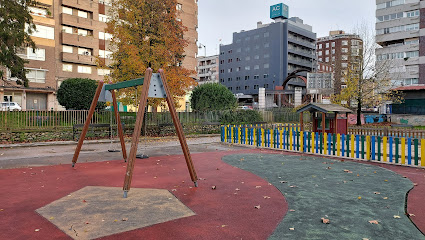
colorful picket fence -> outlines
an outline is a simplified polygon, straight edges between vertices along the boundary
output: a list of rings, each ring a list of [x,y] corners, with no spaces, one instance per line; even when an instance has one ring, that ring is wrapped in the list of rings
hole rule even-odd
[[[267,128],[244,126],[241,125],[237,126],[221,126],[221,141],[226,143],[241,144],[264,148],[279,149],[314,154],[318,154],[364,160],[419,167],[425,167],[425,139],[417,139],[401,137],[385,136],[371,136],[348,134],[331,134],[314,132],[300,131],[299,125],[289,126],[291,125],[267,129]]]

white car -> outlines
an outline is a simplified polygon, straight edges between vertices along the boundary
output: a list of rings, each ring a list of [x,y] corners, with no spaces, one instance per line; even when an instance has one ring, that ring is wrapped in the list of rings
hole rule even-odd
[[[0,110],[3,111],[21,111],[22,109],[20,105],[19,107],[19,104],[15,102],[2,102],[1,105]]]

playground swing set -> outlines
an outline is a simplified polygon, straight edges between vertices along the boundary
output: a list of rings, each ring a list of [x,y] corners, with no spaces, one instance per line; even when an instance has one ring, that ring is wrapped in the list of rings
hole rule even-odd
[[[112,98],[114,112],[117,124],[119,138],[120,140],[123,158],[127,162],[127,166],[123,188],[124,194],[124,198],[127,198],[128,191],[130,190],[134,167],[142,125],[148,97],[157,98],[165,98],[179,139],[189,172],[191,179],[197,188],[197,176],[182,127],[176,112],[173,98],[168,87],[166,77],[164,72],[161,68],[157,73],[153,73],[152,69],[148,68],[145,73],[145,77],[117,83],[113,84],[106,84],[102,81],[99,81],[98,86],[77,145],[72,161],[72,167],[74,167],[78,159],[83,143],[86,134],[97,104],[99,101],[104,102]],[[141,86],[142,84],[138,111],[136,117],[136,121],[132,138],[130,151],[128,159],[125,144],[123,131],[119,115],[115,91],[119,89]]]

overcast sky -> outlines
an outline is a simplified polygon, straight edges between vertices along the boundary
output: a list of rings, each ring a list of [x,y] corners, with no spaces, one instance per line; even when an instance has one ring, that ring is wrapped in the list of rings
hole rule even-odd
[[[311,25],[318,37],[327,36],[330,30],[343,30],[347,32],[351,32],[355,26],[366,22],[372,28],[374,28],[376,7],[375,0],[198,0],[198,14],[199,26],[198,30],[200,43],[206,46],[207,55],[213,55],[218,53],[218,47],[220,38],[222,44],[228,44],[232,42],[232,36],[233,32],[239,32],[242,30],[250,30],[256,28],[256,22],[261,21],[265,23],[273,22],[269,17],[270,6],[279,3],[283,3],[289,6],[289,16],[302,18],[305,24]],[[204,56],[205,52],[203,48],[199,50],[199,56]]]

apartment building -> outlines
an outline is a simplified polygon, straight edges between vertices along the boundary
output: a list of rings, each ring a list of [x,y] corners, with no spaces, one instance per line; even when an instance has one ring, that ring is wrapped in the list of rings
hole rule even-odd
[[[97,56],[108,65],[112,53],[108,49],[109,42],[112,36],[105,31],[111,0],[39,0],[38,6],[30,8],[37,31],[31,35],[38,48],[34,53],[29,47],[21,53],[21,57],[30,60],[26,67],[30,70],[27,76],[29,80],[29,87],[25,88],[16,84],[16,80],[9,77],[0,84],[0,100],[18,102],[24,110],[38,109],[63,110],[56,98],[56,92],[63,80],[70,78],[88,78],[101,81],[108,74],[110,70],[98,69],[96,62]],[[197,52],[197,0],[178,0],[177,8],[178,12],[177,19],[183,23],[188,29],[184,36],[190,43],[185,49],[186,58],[183,63],[184,67],[195,71],[197,64],[196,58]]]
[[[334,31],[330,31],[329,36],[323,37],[317,39],[317,54],[320,71],[330,72],[334,72],[334,90],[335,94],[340,93],[341,89],[346,88],[346,81],[344,77],[348,72],[349,70],[356,66],[359,66],[363,49],[363,41],[358,35],[352,34],[347,34],[341,30]]]
[[[269,24],[257,23],[257,28],[252,30],[239,32],[233,34],[233,43],[220,46],[219,67],[219,73],[220,83],[226,86],[234,93],[242,93],[248,95],[258,96],[260,87],[268,90],[275,90],[277,86],[282,86],[284,81],[288,74],[298,69],[305,69],[308,71],[314,71],[315,67],[316,57],[315,49],[316,45],[316,33],[313,33],[310,25],[304,24],[300,18],[294,17],[290,18],[276,18],[275,21]],[[305,82],[300,82],[296,84],[305,87]],[[291,91],[291,86],[285,89]]]
[[[219,81],[219,55],[216,55],[212,56],[198,57],[198,65],[197,70],[198,74],[197,78],[198,80],[198,84],[209,83],[218,83]]]
[[[395,86],[406,85],[425,84],[425,21],[421,20],[425,14],[425,1],[415,0],[376,0],[376,43],[382,47],[376,50],[377,63],[388,67],[389,75]]]

